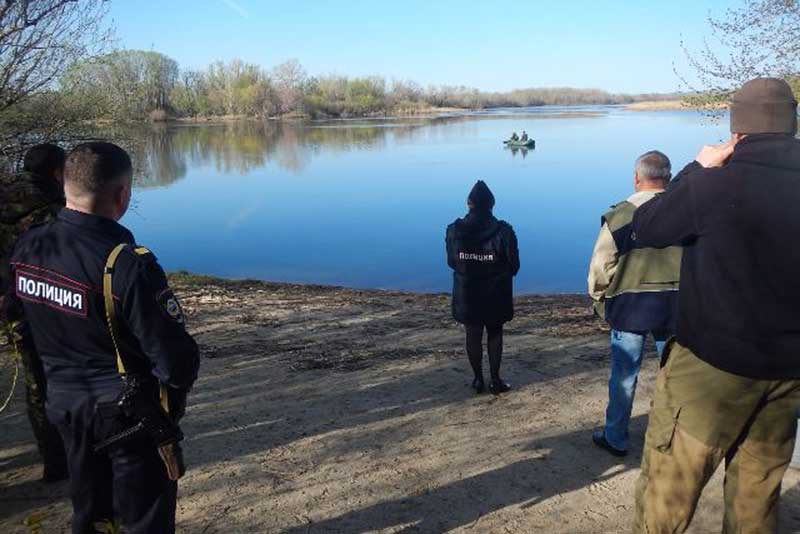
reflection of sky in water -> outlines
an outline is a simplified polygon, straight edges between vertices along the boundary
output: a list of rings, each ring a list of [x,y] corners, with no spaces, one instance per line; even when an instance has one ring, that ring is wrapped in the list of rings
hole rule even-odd
[[[519,115],[471,119],[341,122],[312,125],[241,124],[225,126],[184,126],[155,131],[144,136],[148,171],[135,192],[135,209],[124,220],[141,243],[154,249],[165,268],[232,277],[430,291],[449,290],[451,275],[444,258],[444,227],[464,212],[465,197],[476,179],[485,178],[497,197],[496,215],[511,222],[518,234],[523,265],[516,286],[518,292],[584,292],[586,269],[602,212],[631,193],[633,160],[642,152],[656,148],[668,153],[677,171],[694,156],[701,145],[728,137],[724,125],[710,125],[693,112],[634,113],[603,107],[607,114],[559,118]],[[514,155],[500,144],[511,132],[525,129],[537,142],[536,150]]]

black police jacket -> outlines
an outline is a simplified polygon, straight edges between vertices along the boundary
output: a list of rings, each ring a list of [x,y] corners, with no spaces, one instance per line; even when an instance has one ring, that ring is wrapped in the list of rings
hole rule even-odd
[[[64,208],[54,220],[30,230],[16,244],[11,260],[13,279],[5,313],[8,319],[23,322],[23,335],[29,333],[43,361],[49,384],[75,385],[110,380],[118,376],[115,349],[107,326],[102,287],[102,276],[107,258],[115,246],[122,243],[131,243],[118,258],[113,277],[113,288],[119,331],[119,349],[124,355],[128,372],[155,376],[163,383],[179,390],[188,390],[197,377],[199,362],[198,347],[185,328],[183,313],[167,282],[165,275],[152,253],[136,245],[133,235],[121,225],[109,219]]]
[[[465,218],[457,220],[448,227],[446,237],[448,265],[455,270],[452,299],[453,318],[460,323],[498,325],[513,319],[513,279],[520,267],[517,239],[512,227],[504,221],[499,221],[489,213],[481,213],[472,211]]]

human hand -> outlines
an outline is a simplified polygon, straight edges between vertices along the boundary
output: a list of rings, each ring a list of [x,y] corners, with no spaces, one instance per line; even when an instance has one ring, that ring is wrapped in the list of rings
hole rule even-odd
[[[718,145],[705,145],[695,159],[702,166],[706,168],[711,168],[720,167],[724,165],[733,153],[736,143],[733,139],[726,143]]]

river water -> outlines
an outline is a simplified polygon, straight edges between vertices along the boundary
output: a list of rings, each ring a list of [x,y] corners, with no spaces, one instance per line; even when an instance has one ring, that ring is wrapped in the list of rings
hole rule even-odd
[[[422,291],[447,291],[452,283],[444,252],[445,226],[466,212],[465,198],[476,179],[485,179],[496,195],[495,215],[512,223],[518,235],[522,267],[515,286],[518,293],[585,292],[586,271],[602,212],[631,193],[634,158],[649,149],[661,149],[672,159],[675,173],[693,158],[701,145],[727,139],[725,120],[718,124],[693,111],[633,112],[616,107],[546,108],[499,110],[458,117],[295,123],[247,122],[218,125],[184,125],[159,127],[137,135],[144,166],[136,185],[132,209],[123,220],[141,244],[152,248],[165,268],[228,277]],[[500,143],[513,132],[525,129],[537,143],[535,150],[511,151]]]

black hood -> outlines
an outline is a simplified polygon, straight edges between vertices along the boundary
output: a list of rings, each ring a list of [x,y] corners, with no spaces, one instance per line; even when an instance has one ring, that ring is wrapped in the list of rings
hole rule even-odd
[[[468,199],[476,209],[484,212],[491,211],[495,204],[495,200],[494,195],[483,180],[478,180],[472,189],[468,197]]]
[[[730,163],[741,163],[795,171],[800,172],[800,141],[793,136],[784,134],[757,134],[746,137],[737,144]]]
[[[458,219],[455,223],[455,232],[457,238],[475,240],[483,242],[492,238],[502,229],[502,223],[499,221],[490,213],[475,211],[471,211],[462,219]]]

